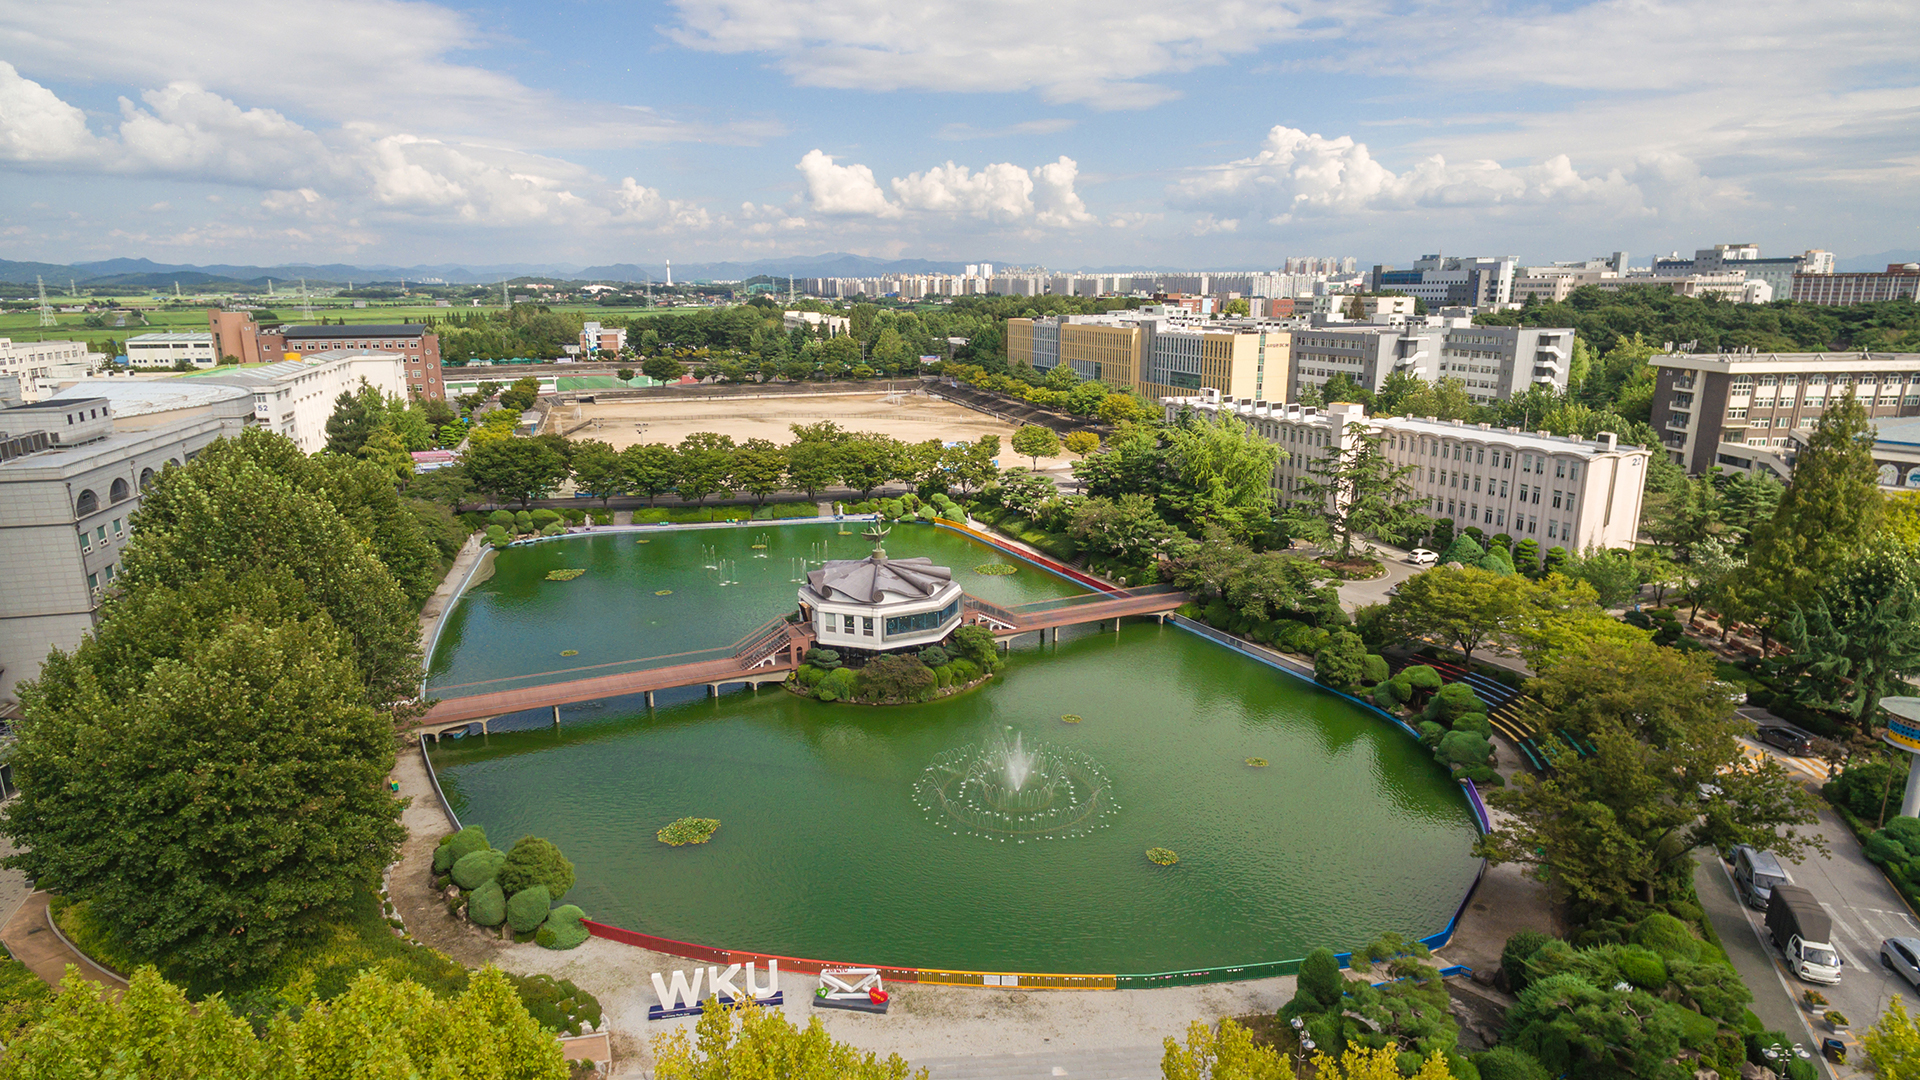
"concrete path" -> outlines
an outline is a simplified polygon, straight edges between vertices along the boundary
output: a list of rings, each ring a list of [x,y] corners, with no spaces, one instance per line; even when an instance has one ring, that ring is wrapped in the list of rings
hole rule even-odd
[[[53,929],[48,912],[49,893],[37,891],[27,897],[0,930],[0,939],[14,957],[51,985],[59,985],[68,966],[76,967],[84,978],[114,989],[124,989],[127,984],[123,979],[95,963],[65,942]]]

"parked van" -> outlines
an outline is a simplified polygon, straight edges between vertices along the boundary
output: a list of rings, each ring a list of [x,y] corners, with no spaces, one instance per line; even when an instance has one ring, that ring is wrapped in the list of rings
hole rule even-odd
[[[1779,884],[1791,884],[1791,879],[1781,862],[1773,853],[1742,845],[1734,849],[1732,875],[1741,898],[1749,907],[1761,910],[1768,909],[1773,887]]]

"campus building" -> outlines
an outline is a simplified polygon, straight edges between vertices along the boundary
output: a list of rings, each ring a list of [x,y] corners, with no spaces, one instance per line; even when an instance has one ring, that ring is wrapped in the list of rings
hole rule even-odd
[[[1814,428],[1825,408],[1852,391],[1873,419],[1920,416],[1920,354],[1912,353],[1671,353],[1650,358],[1655,374],[1652,421],[1670,458],[1694,474],[1718,466],[1731,471],[1770,473],[1784,479],[1790,472],[1790,435]]]
[[[1210,320],[1172,307],[1158,306],[1105,314],[1007,320],[1008,362],[1029,364],[1042,373],[1064,363],[1085,379],[1097,379],[1117,389],[1132,389],[1151,399],[1212,388],[1230,397],[1285,399],[1292,382],[1290,354],[1291,329],[1262,320]]]
[[[1368,292],[1395,291],[1422,300],[1429,306],[1456,305],[1497,310],[1511,301],[1518,259],[1512,256],[1492,258],[1449,257],[1436,254],[1420,257],[1408,270],[1398,270],[1382,265],[1373,266]]]
[[[246,364],[274,363],[318,352],[373,352],[397,354],[404,359],[402,396],[444,400],[445,394],[439,338],[420,324],[367,324],[344,326],[286,326],[261,329],[247,313],[208,309],[209,327],[216,355]]]
[[[399,353],[338,350],[317,353],[262,366],[188,377],[199,383],[240,387],[250,392],[253,402],[253,424],[289,437],[304,453],[315,453],[326,446],[325,425],[342,393],[355,393],[363,383],[390,395],[406,397],[409,365],[416,361]]]
[[[1302,389],[1321,386],[1336,375],[1345,374],[1364,388],[1379,392],[1393,372],[1410,374],[1430,383],[1445,377],[1459,379],[1473,401],[1488,402],[1524,395],[1533,384],[1564,391],[1569,377],[1575,332],[1569,328],[1474,326],[1470,319],[1429,320],[1425,326],[1411,319],[1391,325],[1325,323],[1293,332],[1292,353],[1297,384],[1282,400],[1295,400]]]
[[[128,366],[135,369],[153,369],[172,370],[184,362],[196,368],[210,368],[217,365],[219,357],[214,345],[214,335],[210,332],[159,332],[133,336],[126,341],[126,354]]]
[[[26,402],[35,402],[51,395],[59,381],[80,378],[93,373],[104,357],[90,352],[86,342],[69,340],[19,342],[0,337],[0,377],[12,377],[18,380],[20,394]]]
[[[1886,271],[1878,273],[1856,273],[1794,274],[1791,285],[1791,299],[1807,303],[1828,306],[1840,306],[1896,300],[1920,301],[1920,263],[1888,264]]]
[[[1556,545],[1573,551],[1632,547],[1639,526],[1650,449],[1619,443],[1612,432],[1588,439],[1426,418],[1368,417],[1362,404],[1336,403],[1324,408],[1228,400],[1216,394],[1162,400],[1169,421],[1185,410],[1234,415],[1285,452],[1273,476],[1276,499],[1283,505],[1299,499],[1302,481],[1314,474],[1314,463],[1329,461],[1361,438],[1349,425],[1360,424],[1369,436],[1380,436],[1383,454],[1395,465],[1413,467],[1406,480],[1431,517],[1538,542],[1543,552]]]
[[[1697,249],[1692,259],[1673,257],[1654,259],[1651,274],[1657,278],[1683,278],[1693,275],[1708,275],[1723,278],[1730,273],[1740,275],[1736,280],[1763,282],[1768,286],[1768,293],[1760,302],[1770,299],[1786,299],[1792,291],[1794,279],[1801,275],[1829,275],[1834,271],[1835,257],[1831,252],[1815,249],[1793,256],[1762,259],[1758,246],[1750,243],[1717,244],[1712,249]]]
[[[97,397],[61,397],[0,411],[0,712],[13,703],[17,683],[35,677],[50,649],[73,650],[95,625],[104,592],[116,577],[142,491],[162,469],[190,461],[215,438],[238,433],[244,422],[232,416],[204,415],[142,430],[118,431],[109,400]]]
[[[579,351],[584,354],[603,353],[618,354],[626,349],[628,330],[624,327],[606,327],[596,321],[584,322],[579,338]]]
[[[891,560],[879,545],[867,559],[829,561],[807,574],[807,582],[797,591],[801,616],[809,621],[821,646],[841,651],[850,649],[875,652],[921,647],[941,642],[961,624],[963,589],[952,578],[951,568],[936,566],[926,556]]]

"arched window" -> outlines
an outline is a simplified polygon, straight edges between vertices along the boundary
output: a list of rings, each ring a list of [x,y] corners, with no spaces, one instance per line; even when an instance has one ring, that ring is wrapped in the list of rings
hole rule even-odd
[[[130,497],[130,486],[124,479],[116,478],[113,482],[110,489],[110,503],[116,504]]]
[[[99,501],[95,492],[90,489],[86,489],[81,492],[76,501],[76,516],[83,517],[90,515],[99,509]]]
[[[148,468],[144,468],[141,473],[138,481],[139,489],[143,494],[148,489],[155,475],[154,469]]]

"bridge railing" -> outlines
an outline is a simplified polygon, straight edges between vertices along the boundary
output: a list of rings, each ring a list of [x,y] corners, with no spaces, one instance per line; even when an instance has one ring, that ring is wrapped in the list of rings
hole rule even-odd
[[[1030,601],[1006,609],[1017,616],[1022,615],[1029,616],[1074,607],[1091,606],[1133,599],[1146,599],[1172,595],[1181,592],[1178,586],[1169,583],[1151,586]]]
[[[475,696],[497,692],[526,689],[539,686],[683,665],[731,659],[739,661],[743,667],[758,663],[783,645],[787,638],[787,624],[783,616],[762,624],[731,644],[711,648],[612,661],[433,687],[428,690],[432,696],[443,699]]]

